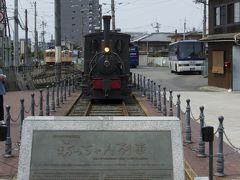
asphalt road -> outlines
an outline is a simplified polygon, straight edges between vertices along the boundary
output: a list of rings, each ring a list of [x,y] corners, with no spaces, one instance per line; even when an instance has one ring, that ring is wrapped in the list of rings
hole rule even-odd
[[[162,86],[160,87],[165,87],[169,90],[178,91],[203,91],[201,87],[206,87],[208,84],[208,80],[201,75],[197,73],[182,73],[178,74],[174,73],[171,73],[168,67],[139,67],[131,70],[132,73],[138,73],[143,75],[150,79],[154,80],[156,82]]]

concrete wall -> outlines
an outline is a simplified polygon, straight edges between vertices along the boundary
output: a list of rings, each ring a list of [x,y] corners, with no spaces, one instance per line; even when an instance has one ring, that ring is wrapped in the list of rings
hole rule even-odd
[[[169,65],[169,61],[168,57],[148,57],[148,66],[155,66],[168,67]]]
[[[139,58],[139,66],[157,66],[168,67],[169,65],[169,61],[168,57],[149,57],[146,55],[140,55]]]
[[[147,66],[147,55],[139,55],[139,66]]]

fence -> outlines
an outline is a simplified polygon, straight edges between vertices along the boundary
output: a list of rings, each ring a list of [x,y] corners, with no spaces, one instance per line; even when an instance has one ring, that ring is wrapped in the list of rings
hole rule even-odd
[[[178,94],[177,97],[177,101],[175,105],[173,102],[173,92],[169,89],[169,97],[167,101],[167,91],[165,87],[161,88],[161,85],[157,83],[150,79],[148,79],[140,74],[136,74],[134,73],[132,77],[133,86],[136,90],[141,91],[142,97],[146,96],[147,99],[152,105],[160,113],[164,116],[172,116],[175,114],[181,120],[184,127],[185,138],[184,142],[184,146],[188,147],[193,151],[197,153],[197,157],[203,158],[208,157],[205,151],[205,143],[202,136],[202,128],[206,126],[205,121],[204,110],[203,106],[199,107],[199,118],[194,117],[192,112],[190,103],[190,99],[186,99],[186,109],[183,113],[181,106],[182,103],[180,99],[182,95]],[[218,135],[218,143],[217,141],[218,146],[217,153],[215,156],[217,158],[216,165],[216,171],[215,176],[225,176],[224,171],[224,158],[230,154],[226,153],[224,155],[223,149],[224,137],[232,149],[236,152],[240,151],[240,147],[235,146],[228,137],[224,129],[223,122],[225,117],[221,116],[218,117],[219,125],[216,131],[215,130],[215,135]],[[199,134],[198,149],[193,149],[187,145],[192,143],[192,128],[190,123],[199,121],[200,125],[199,130]],[[182,118],[184,114],[185,118]],[[175,112],[173,111],[175,108]]]
[[[24,99],[20,99],[20,107],[19,112],[15,120],[11,115],[11,107],[7,105],[6,108],[5,124],[3,125],[2,123],[1,127],[6,127],[6,136],[5,138],[1,137],[0,139],[5,142],[5,151],[3,155],[7,158],[12,157],[12,151],[19,148],[20,143],[18,143],[13,146],[11,134],[12,123],[17,123],[17,121],[20,125],[20,140],[21,138],[21,133],[23,122],[25,118],[25,115],[37,116],[49,116],[53,113],[58,111],[61,107],[61,105],[65,103],[68,97],[72,96],[72,93],[76,93],[75,92],[79,86],[80,80],[80,75],[73,75],[69,76],[66,76],[63,80],[56,82],[51,85],[51,87],[47,86],[44,90],[40,89],[38,95],[38,99],[36,98],[36,94],[34,93],[31,94],[31,103],[30,107],[26,107],[24,103]],[[36,114],[36,109],[38,109],[38,114]]]

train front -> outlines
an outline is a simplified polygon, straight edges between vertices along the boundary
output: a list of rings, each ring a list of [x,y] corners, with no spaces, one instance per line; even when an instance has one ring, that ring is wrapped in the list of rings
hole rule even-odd
[[[131,80],[129,60],[129,48],[130,36],[126,34],[114,32],[110,32],[110,16],[103,16],[104,24],[104,31],[97,33],[92,33],[85,36],[84,66],[83,85],[83,92],[86,97],[93,99],[123,99],[128,98],[131,94],[132,87]]]

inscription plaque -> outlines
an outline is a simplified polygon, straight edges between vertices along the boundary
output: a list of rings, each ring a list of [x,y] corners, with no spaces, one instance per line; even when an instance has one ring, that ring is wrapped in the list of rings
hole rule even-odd
[[[65,179],[70,180],[80,179],[83,180],[165,180],[173,180],[173,159],[172,152],[171,131],[166,130],[158,131],[73,131],[57,130],[59,131],[43,130],[34,130],[33,133],[31,158],[30,167],[30,179],[39,180]]]

